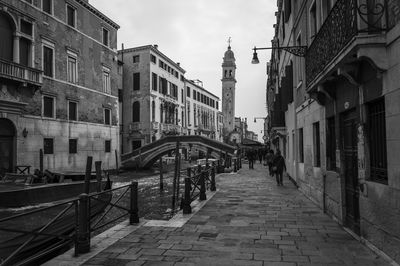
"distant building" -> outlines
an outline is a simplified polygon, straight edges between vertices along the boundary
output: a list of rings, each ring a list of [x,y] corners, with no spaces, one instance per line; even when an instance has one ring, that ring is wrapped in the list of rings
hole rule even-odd
[[[122,112],[123,116],[121,125],[122,135],[123,149],[120,153],[126,153],[157,140],[164,136],[171,135],[179,135],[187,133],[184,126],[185,116],[185,105],[184,78],[185,70],[159,50],[157,45],[147,45],[118,51],[118,58],[123,64],[123,71]]]
[[[25,165],[39,169],[39,150],[44,151],[43,166],[51,171],[84,171],[87,156],[93,156],[94,160],[101,160],[104,168],[115,168],[115,156],[114,151],[119,149],[118,85],[121,77],[118,73],[118,66],[116,53],[118,25],[84,0],[65,1],[44,0],[40,1],[0,0],[0,133],[0,173],[13,171],[16,165]]]
[[[218,131],[218,119],[219,98],[205,89],[203,88],[203,84],[198,80],[185,80],[186,98],[186,115],[187,119],[186,123],[187,127],[187,135],[199,135],[209,137],[209,138],[218,140],[220,135]]]

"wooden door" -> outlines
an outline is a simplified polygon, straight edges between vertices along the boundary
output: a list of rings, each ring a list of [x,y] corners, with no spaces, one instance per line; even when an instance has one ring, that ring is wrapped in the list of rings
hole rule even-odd
[[[357,131],[356,122],[357,114],[355,110],[346,113],[342,116],[341,125],[342,146],[344,157],[344,166],[345,188],[345,207],[346,211],[345,218],[345,225],[351,229],[356,233],[359,234],[360,228],[359,200],[358,177],[357,145]]]

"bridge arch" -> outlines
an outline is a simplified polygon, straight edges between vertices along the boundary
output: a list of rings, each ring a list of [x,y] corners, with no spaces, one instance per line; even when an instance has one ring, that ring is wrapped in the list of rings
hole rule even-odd
[[[123,167],[128,168],[134,167],[147,168],[154,164],[160,157],[176,149],[177,142],[179,142],[180,148],[195,148],[205,153],[209,153],[210,158],[220,158],[220,154],[226,154],[229,156],[234,156],[236,147],[214,140],[201,136],[168,136],[144,146],[129,153],[121,155],[121,163]]]

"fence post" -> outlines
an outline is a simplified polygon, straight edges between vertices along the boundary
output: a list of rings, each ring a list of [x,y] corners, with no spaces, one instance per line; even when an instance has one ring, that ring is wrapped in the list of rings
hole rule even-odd
[[[97,184],[97,192],[101,192],[102,179],[101,172],[101,163],[103,162],[99,161],[95,161],[96,176]]]
[[[163,161],[161,156],[160,158],[159,166],[160,176],[160,191],[164,190],[163,189]]]
[[[79,201],[78,224],[78,228],[76,240],[75,245],[75,254],[84,253],[86,253],[90,251],[90,232],[89,228],[90,222],[90,217],[88,212],[89,208],[89,200],[88,195],[84,193],[79,196]]]
[[[138,206],[138,182],[136,181],[132,181],[130,185],[130,224],[139,223]]]
[[[204,172],[200,172],[200,193],[199,200],[202,201],[207,199],[206,196],[206,189],[205,180],[205,176],[207,173],[205,170]]]
[[[188,214],[192,213],[191,205],[191,199],[190,195],[191,189],[191,180],[190,176],[185,178],[185,190],[184,199],[183,210],[183,214]],[[190,173],[190,168],[188,168],[188,173]]]
[[[237,170],[237,158],[234,158],[233,160],[234,168],[233,170],[236,174]]]
[[[210,190],[212,191],[216,191],[215,175],[216,173],[216,166],[214,162],[212,163],[211,174],[211,181]]]

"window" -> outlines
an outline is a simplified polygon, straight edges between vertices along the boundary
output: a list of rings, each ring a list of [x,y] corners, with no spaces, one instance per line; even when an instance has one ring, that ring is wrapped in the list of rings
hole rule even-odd
[[[43,96],[43,116],[45,117],[54,118],[55,116],[55,111],[54,113],[55,107],[55,98],[53,97],[47,96]]]
[[[134,57],[133,55],[133,63],[139,63],[140,59],[139,55],[135,55]]]
[[[152,103],[151,114],[152,120],[154,123],[155,119],[155,102],[153,99]]]
[[[132,148],[132,151],[137,149],[141,147],[141,141],[140,140],[136,141],[138,140],[134,141],[133,140],[131,144]]]
[[[300,128],[299,131],[298,139],[299,141],[298,140],[299,148],[299,161],[300,163],[304,163],[304,153],[303,136],[303,128]]]
[[[310,21],[310,35],[311,39],[313,39],[317,33],[317,15],[316,2],[314,1],[310,8],[309,14],[310,13],[309,19]]]
[[[141,102],[137,101],[133,103],[132,108],[132,122],[140,122],[140,103]]]
[[[67,65],[67,76],[68,82],[75,83],[77,83],[77,58],[76,54],[75,54],[68,52]]]
[[[102,41],[103,45],[108,46],[109,46],[109,32],[106,28],[102,28]]]
[[[319,167],[321,166],[320,151],[320,131],[319,122],[315,122],[317,123],[313,123],[313,145],[314,153],[313,151],[314,159],[314,165],[315,167]]]
[[[110,153],[111,151],[111,140],[105,140],[105,151],[106,153]]]
[[[285,23],[288,22],[292,10],[291,3],[292,0],[285,0],[284,3],[284,9]]]
[[[135,91],[140,90],[140,74],[138,71],[137,73],[133,73],[133,90]]]
[[[103,68],[103,92],[110,94],[111,94],[110,77],[110,70],[108,68],[104,67]]]
[[[182,88],[181,91],[181,102],[184,103],[184,92]]]
[[[111,111],[110,109],[104,108],[104,124],[107,125],[111,125]]]
[[[219,109],[219,102],[216,102],[216,109]]]
[[[77,121],[77,102],[71,101],[69,101],[68,104],[68,119],[71,121]]]
[[[76,12],[75,8],[69,5],[68,4],[66,8],[67,12],[66,10],[67,16],[67,24],[72,27],[75,27],[76,26],[75,15],[76,15],[75,12]]]
[[[193,98],[195,101],[197,97],[196,96],[197,94],[195,90],[193,90]]]
[[[76,154],[77,152],[77,144],[78,140],[76,139],[69,139],[69,153],[72,154]]]
[[[20,37],[19,42],[19,48],[20,58],[20,62],[19,62],[21,65],[28,66],[30,65],[31,58],[30,53],[31,55],[31,42],[29,39],[22,37]]]
[[[54,154],[53,138],[44,138],[43,145],[43,153],[46,154]]]
[[[52,0],[42,0],[42,10],[47,13],[50,14],[54,13],[52,11]]]
[[[152,90],[157,91],[157,87],[158,83],[157,85],[158,78],[157,74],[153,73],[152,74]]]
[[[21,24],[20,29],[21,27],[21,32],[27,35],[32,36],[33,32],[33,27],[32,23],[25,21],[26,20],[21,20],[20,22]]]
[[[163,123],[164,119],[163,121],[163,112],[164,114],[163,109],[163,104],[160,104],[160,123]]]
[[[167,94],[168,90],[168,83],[166,79],[164,78],[160,78],[160,92],[165,95]]]
[[[54,76],[54,70],[53,72],[54,62],[54,48],[46,45],[43,45],[43,73],[45,76],[52,77]]]
[[[197,92],[197,101],[200,101],[200,92]]]
[[[151,54],[150,56],[151,62],[156,64],[156,56],[155,56]]]
[[[187,87],[187,97],[191,98],[190,97],[191,91],[190,92],[190,87]]]
[[[387,184],[388,180],[387,171],[387,166],[386,131],[385,108],[385,104],[384,97],[378,100],[367,105],[368,109],[368,131],[370,151],[369,153],[370,157],[370,180]]]

